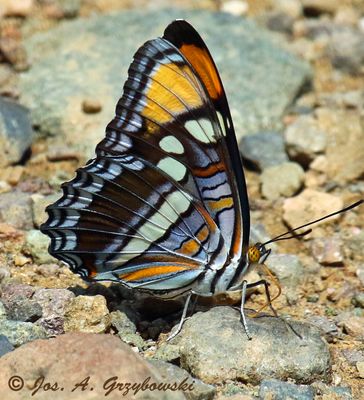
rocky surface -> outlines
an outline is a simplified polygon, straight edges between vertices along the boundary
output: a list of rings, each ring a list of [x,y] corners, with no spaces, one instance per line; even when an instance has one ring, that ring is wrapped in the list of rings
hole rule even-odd
[[[49,240],[37,230],[46,217],[44,208],[60,196],[60,183],[73,178],[75,169],[94,154],[94,145],[103,135],[105,124],[112,118],[133,53],[146,40],[162,34],[165,25],[177,16],[190,19],[207,42],[222,75],[244,159],[251,213],[251,242],[265,242],[289,230],[364,198],[364,142],[362,118],[364,109],[363,53],[364,11],[362,1],[303,0],[173,1],[50,0],[3,0],[0,5],[0,375],[0,389],[4,398],[30,398],[30,388],[41,374],[52,380],[62,378],[63,392],[39,391],[33,398],[102,398],[105,375],[142,383],[147,375],[165,384],[187,381],[192,390],[139,392],[136,398],[247,400],[276,398],[362,400],[364,359],[362,348],[364,319],[364,205],[312,228],[312,232],[299,239],[285,240],[267,244],[272,251],[265,263],[275,277],[268,276],[264,267],[251,266],[246,277],[250,283],[267,278],[272,298],[278,293],[277,278],[283,293],[272,303],[280,318],[271,316],[263,285],[250,289],[244,306],[253,339],[248,342],[239,317],[240,291],[199,299],[179,335],[172,341],[165,340],[180,319],[184,298],[166,302],[110,283],[86,283],[47,253]],[[82,379],[89,374],[94,390],[67,392],[75,377]],[[19,391],[9,390],[10,371],[24,378],[25,387]],[[129,398],[116,390],[106,398]],[[218,8],[226,13],[212,13]],[[261,310],[254,319],[254,310]]]
[[[195,376],[207,383],[215,384],[229,380],[234,380],[257,383],[266,378],[289,379],[304,383],[310,383],[318,379],[327,380],[330,370],[330,355],[327,346],[320,336],[318,330],[309,325],[292,322],[290,326],[285,324],[282,320],[272,317],[265,317],[247,320],[252,339],[248,339],[241,324],[239,312],[231,308],[217,307],[203,314],[196,314],[187,321],[180,336],[175,339],[178,343],[180,350],[181,365],[188,370]],[[307,347],[311,348],[308,355]]]

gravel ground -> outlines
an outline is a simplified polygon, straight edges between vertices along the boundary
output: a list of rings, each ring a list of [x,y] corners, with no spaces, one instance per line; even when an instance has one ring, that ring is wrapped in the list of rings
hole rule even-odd
[[[61,265],[47,251],[48,239],[37,230],[46,217],[44,207],[59,197],[61,183],[71,178],[76,168],[92,157],[95,144],[103,137],[104,127],[111,117],[133,53],[145,40],[160,34],[168,21],[180,16],[191,20],[211,47],[226,87],[244,161],[251,208],[253,240],[264,240],[364,198],[364,2],[360,0],[333,1],[329,0],[172,1],[54,0],[3,0],[0,5],[0,366],[3,372],[0,386],[9,399],[29,398],[29,390],[9,390],[9,374],[15,371],[30,385],[42,373],[51,382],[97,375],[96,385],[114,374],[127,381],[141,382],[148,376],[159,382],[193,382],[194,389],[174,392],[176,398],[203,399],[364,399],[364,205],[317,226],[304,239],[279,242],[273,246],[267,264],[281,283],[282,295],[273,303],[281,318],[272,318],[268,312],[248,320],[254,338],[249,342],[240,326],[238,313],[232,306],[239,304],[239,293],[198,301],[196,311],[176,338],[166,343],[168,334],[178,322],[182,301],[165,302],[129,292],[114,284],[88,284]],[[250,293],[246,308],[256,310],[266,301],[260,290]],[[87,398],[84,393],[69,393],[42,393],[43,398]],[[116,51],[118,34],[125,38]],[[257,280],[258,271],[251,271],[251,280]],[[107,397],[120,399],[120,390]]]

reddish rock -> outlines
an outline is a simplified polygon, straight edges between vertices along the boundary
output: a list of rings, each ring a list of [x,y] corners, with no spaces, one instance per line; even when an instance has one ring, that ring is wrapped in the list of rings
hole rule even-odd
[[[49,335],[58,335],[64,333],[64,314],[67,306],[75,296],[72,292],[66,289],[40,289],[35,292],[33,298],[42,308],[42,318],[37,323],[44,327]]]
[[[43,387],[34,394],[34,398],[45,400],[62,400],[66,399],[75,400],[86,400],[107,398],[108,400],[119,399],[146,399],[179,400],[185,398],[182,392],[178,392],[158,390],[140,390],[135,396],[132,390],[126,393],[127,389],[125,386],[120,390],[111,391],[105,398],[107,392],[115,382],[122,384],[130,383],[141,384],[148,379],[150,384],[163,382],[157,370],[136,354],[116,337],[107,335],[76,333],[62,335],[48,340],[37,340],[22,346],[0,358],[0,392],[5,400],[23,400],[32,398],[32,394],[35,382],[40,383],[44,376]],[[55,390],[45,391],[46,383],[50,383]],[[72,392],[76,385],[82,383],[84,391],[80,385]],[[9,385],[13,385],[14,389],[10,390]]]

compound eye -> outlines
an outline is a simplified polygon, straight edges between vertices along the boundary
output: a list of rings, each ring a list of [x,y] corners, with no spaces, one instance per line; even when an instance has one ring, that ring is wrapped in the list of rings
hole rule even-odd
[[[261,252],[257,245],[253,245],[255,246],[250,246],[248,250],[248,258],[250,262],[251,263],[255,263],[259,262],[259,261],[261,257]]]

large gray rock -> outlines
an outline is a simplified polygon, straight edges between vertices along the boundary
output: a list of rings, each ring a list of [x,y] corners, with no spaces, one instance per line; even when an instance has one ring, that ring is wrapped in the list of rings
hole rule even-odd
[[[127,77],[127,69],[137,48],[147,40],[162,35],[165,27],[172,19],[184,17],[189,20],[198,30],[206,41],[220,70],[225,85],[238,135],[257,132],[268,127],[272,129],[279,127],[281,116],[310,76],[309,66],[273,43],[269,33],[259,28],[252,22],[221,13],[202,11],[163,10],[149,13],[136,11],[125,12],[62,23],[56,29],[34,35],[25,45],[32,58],[32,68],[21,76],[20,86],[22,101],[32,109],[33,122],[38,126],[41,134],[45,136],[58,136],[62,141],[87,152],[88,156],[92,155],[94,146],[103,136],[106,124],[112,119],[116,103],[122,92],[122,86]],[[90,99],[98,99],[103,105],[102,112],[88,115],[82,111],[82,102]]]
[[[321,338],[318,329],[310,325],[291,321],[291,325],[296,334],[280,319],[273,317],[248,318],[249,328],[251,332],[252,340],[248,340],[240,320],[240,312],[229,307],[216,307],[207,312],[195,314],[185,322],[182,332],[172,342],[180,346],[180,354],[181,366],[193,375],[206,383],[214,384],[226,381],[233,380],[256,384],[264,379],[276,379],[283,380],[292,379],[298,383],[310,383],[316,380],[324,380],[328,379],[331,366],[328,346]]]

